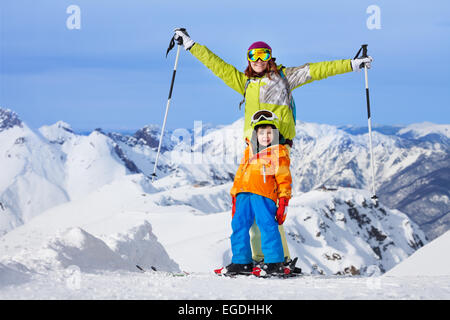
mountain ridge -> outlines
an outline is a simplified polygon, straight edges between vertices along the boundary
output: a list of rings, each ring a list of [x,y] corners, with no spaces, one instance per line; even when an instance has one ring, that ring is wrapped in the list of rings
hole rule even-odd
[[[425,123],[396,128],[402,135],[385,135],[375,131],[373,135],[376,172],[376,187],[380,200],[391,208],[397,208],[406,213],[425,230],[428,238],[432,239],[450,228],[450,219],[448,213],[450,194],[444,187],[450,182],[448,163],[450,151],[447,135],[447,125],[437,125],[434,131],[432,124]],[[140,173],[148,177],[152,174],[159,133],[157,124],[146,126],[132,135],[105,132],[99,128],[86,136],[76,134],[67,123],[61,121],[49,126],[43,126],[36,133],[28,128],[13,111],[0,108],[4,130],[0,133],[4,138],[10,129],[17,127],[17,137],[3,144],[28,146],[18,131],[25,130],[42,140],[46,148],[51,150],[65,178],[57,184],[60,189],[65,190],[65,200],[70,200],[74,195],[71,181],[81,181],[84,176],[93,188],[78,188],[80,196],[110,180],[108,174],[113,176]],[[294,194],[299,194],[323,187],[351,187],[370,190],[371,178],[369,172],[368,140],[367,133],[353,134],[348,132],[350,125],[343,129],[335,126],[297,121],[297,135],[294,140],[294,147],[291,151],[291,169],[294,181]],[[232,182],[245,145],[242,141],[243,118],[231,124],[214,127],[208,125],[191,129],[181,129],[166,132],[157,173],[158,180],[154,184],[166,190],[176,187],[189,186],[221,185]],[[92,179],[97,173],[89,173],[88,169],[98,161],[104,161],[113,155],[112,162],[102,164],[107,168],[100,179]],[[4,188],[0,188],[0,210],[12,204],[5,200]],[[108,157],[99,152],[97,159],[87,155],[101,145]],[[73,166],[78,167],[79,172],[71,172]],[[415,184],[407,183],[414,176]],[[427,214],[423,213],[424,208],[428,208]]]

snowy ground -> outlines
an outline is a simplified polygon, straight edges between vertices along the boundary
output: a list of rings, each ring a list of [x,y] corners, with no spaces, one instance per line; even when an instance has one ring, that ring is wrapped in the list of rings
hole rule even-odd
[[[180,269],[191,273],[186,276],[175,276],[169,273],[148,271],[144,273],[134,270],[98,270],[86,271],[74,265],[56,268],[49,271],[41,267],[41,272],[19,273],[6,269],[6,279],[11,280],[10,284],[0,281],[0,300],[15,299],[58,299],[105,299],[184,300],[297,300],[302,299],[315,300],[418,299],[450,299],[450,275],[428,276],[425,269],[422,276],[391,276],[387,273],[381,276],[337,276],[307,275],[293,279],[259,279],[255,277],[224,278],[214,275],[212,271],[217,265],[217,261],[227,261],[229,252],[229,240],[226,236],[229,232],[229,212],[210,215],[204,215],[155,213],[151,213],[152,230],[171,258],[176,261]],[[78,240],[82,235],[78,229],[70,229],[69,235],[56,237],[60,243]],[[142,212],[127,212],[130,225],[141,216]],[[425,250],[419,250],[416,256],[429,260]],[[102,252],[98,247],[94,247],[94,252],[98,253],[101,265]],[[171,229],[167,233],[167,223],[176,220]],[[105,219],[102,224],[102,230],[108,229],[108,224]],[[64,256],[70,254],[69,249],[60,249]],[[77,264],[83,266],[83,256],[79,256]],[[194,228],[196,221],[203,228]],[[30,261],[32,256],[27,256],[23,261]],[[432,241],[430,248],[435,248]],[[94,231],[92,226],[88,231]]]
[[[419,264],[424,267],[414,276],[404,277],[405,271],[399,267],[393,276],[387,273],[382,276],[375,272],[373,276],[353,276],[321,275],[307,275],[293,279],[260,279],[253,277],[224,278],[214,275],[212,270],[230,262],[230,210],[207,214],[196,208],[220,206],[216,199],[229,186],[205,187],[203,197],[181,188],[168,194],[152,192],[138,176],[128,176],[94,191],[87,197],[58,206],[49,210],[0,238],[0,299],[88,299],[212,300],[312,300],[337,299],[341,300],[366,299],[450,299],[450,275],[447,271],[450,233],[416,251],[412,266],[405,265],[409,275],[421,261],[436,261],[432,264]],[[291,248],[297,247],[302,269],[308,270],[307,256],[300,250],[316,233],[315,225],[320,225],[320,215],[312,210],[334,194],[315,192],[294,200],[286,228],[290,228],[298,220],[302,221],[304,244],[298,239],[289,239]],[[162,272],[140,272],[135,266],[136,262],[149,270],[149,266],[155,266],[161,270],[187,271],[190,275],[181,277]],[[349,256],[354,266],[364,255],[355,254],[352,246],[333,246],[334,250],[341,248],[341,256]],[[344,228],[351,226],[351,220],[337,204],[333,211],[338,223]],[[350,195],[356,209],[360,201],[360,191],[342,190],[335,194],[344,200]],[[393,212],[390,219],[390,228],[408,222]],[[321,258],[324,246],[315,239],[309,247]],[[347,233],[338,234],[340,239],[350,239],[348,243],[359,243]],[[434,276],[430,269],[437,264],[443,267]],[[327,234],[334,228],[330,216]],[[325,261],[331,266],[344,260]],[[358,207],[359,212],[370,214],[368,210]],[[306,232],[307,223],[311,224],[311,232]],[[380,230],[390,231],[379,224]],[[398,224],[394,218],[401,218]],[[302,215],[312,215],[309,219]],[[307,205],[312,201],[314,206]]]
[[[189,300],[193,299],[218,300],[280,300],[304,299],[313,300],[336,299],[342,300],[387,299],[450,299],[450,276],[432,277],[372,277],[305,276],[293,279],[260,279],[252,277],[222,278],[210,273],[194,273],[184,277],[176,277],[167,275],[151,273],[115,272],[93,274],[76,272],[71,274],[66,272],[47,275],[35,275],[32,280],[19,285],[4,287],[0,290],[0,299],[114,299]]]

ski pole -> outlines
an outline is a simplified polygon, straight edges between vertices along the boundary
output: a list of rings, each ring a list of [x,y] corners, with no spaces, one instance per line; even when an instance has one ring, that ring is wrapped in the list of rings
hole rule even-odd
[[[367,67],[364,63],[365,82],[366,102],[367,106],[368,122],[369,139],[370,157],[371,168],[372,182],[372,194],[373,194],[371,198],[377,202],[378,197],[376,196],[375,185],[374,161],[372,141],[371,119],[370,100],[369,96],[368,75]],[[354,59],[358,58],[358,57],[362,50],[362,58],[368,57],[367,52],[367,44],[363,44],[357,53]]]
[[[152,181],[153,183],[155,176],[156,178],[156,173],[157,165],[160,153],[162,142],[166,124],[168,113],[169,108],[171,100],[173,89],[176,73],[176,71],[178,63],[180,51],[180,47],[182,44],[182,40],[180,37],[177,41],[178,43],[177,52],[175,62],[170,88],[168,99],[166,106],[165,114],[159,142],[157,153],[155,161],[154,168],[152,176]],[[172,38],[166,53],[166,57],[171,49],[174,47],[175,43],[175,39],[173,36]]]

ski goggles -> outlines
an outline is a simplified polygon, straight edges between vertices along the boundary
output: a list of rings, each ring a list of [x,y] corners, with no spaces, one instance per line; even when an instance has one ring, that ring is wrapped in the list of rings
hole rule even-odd
[[[248,50],[247,57],[249,61],[255,62],[259,59],[261,59],[263,61],[267,61],[271,59],[271,50],[266,48],[258,48],[254,49]]]
[[[279,118],[274,114],[274,113],[268,110],[262,110],[255,112],[252,117],[251,122],[252,124],[257,123],[264,120],[268,121],[272,121]]]

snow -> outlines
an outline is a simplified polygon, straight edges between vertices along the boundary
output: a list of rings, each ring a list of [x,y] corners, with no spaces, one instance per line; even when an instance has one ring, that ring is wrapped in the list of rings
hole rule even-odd
[[[75,138],[75,135],[70,125],[62,121],[59,121],[54,124],[49,126],[45,125],[39,128],[39,132],[47,139],[52,143],[62,144],[68,140]]]
[[[383,271],[391,268],[414,252],[414,247],[426,243],[425,237],[418,227],[407,218],[403,213],[377,205],[371,202],[369,193],[361,190],[346,188],[335,191],[312,191],[293,198],[290,202],[288,214],[290,219],[284,224],[292,256],[304,257],[299,264],[306,273],[317,272],[329,275],[343,273],[348,273],[352,268],[356,272],[363,274],[369,268],[377,268]]]
[[[0,263],[0,288],[6,287],[8,286],[20,284],[26,282],[27,282],[31,279],[28,275],[13,268],[8,267]]]
[[[60,160],[63,154],[46,142],[43,138],[21,123],[21,126],[14,126],[0,133],[0,152],[1,158],[0,183],[0,203],[2,203],[2,211],[0,217],[0,235],[26,222],[47,209],[67,201],[68,196],[64,189],[64,167]]]
[[[37,252],[36,257],[43,257],[48,256],[49,265],[40,266],[40,269],[44,268],[48,270],[52,270],[60,268],[66,268],[75,265],[82,271],[86,272],[98,270],[132,270],[133,266],[122,259],[118,254],[114,252],[101,240],[78,227],[73,227],[50,239],[43,249]]]
[[[68,123],[61,121],[49,126],[40,127],[39,132],[33,132],[13,114],[2,109],[4,129],[0,135],[0,166],[10,169],[0,171],[0,210],[6,211],[0,217],[0,235],[8,232],[49,208],[62,203],[82,198],[102,186],[131,173],[140,173],[151,177],[156,151],[151,145],[157,137],[157,127],[147,126],[138,132],[146,139],[116,134],[106,134],[99,129],[86,136],[75,134]],[[231,124],[214,128],[197,125],[194,130],[178,129],[165,135],[167,144],[160,157],[155,188],[167,190],[166,195],[160,194],[160,204],[171,204],[171,189],[182,187],[224,185],[231,182],[240,160],[244,146],[242,142],[243,118]],[[295,147],[291,151],[291,165],[294,193],[300,194],[323,186],[343,186],[369,190],[371,181],[367,134],[353,135],[332,126],[297,121]],[[445,145],[436,148],[428,144],[411,145],[404,146],[404,141],[399,138],[374,132],[373,136],[376,171],[376,190],[399,172],[432,155],[436,155],[438,159],[445,157]],[[229,209],[226,190],[216,196],[216,202],[208,201],[201,202],[202,196],[190,199],[187,193],[180,203],[188,203],[203,211],[218,212]],[[421,198],[425,205],[435,205],[429,219],[442,215],[444,204],[439,197],[446,195],[437,187],[436,192]],[[391,203],[399,202],[405,197],[410,201],[412,188],[403,188],[390,198]],[[206,210],[203,205],[211,205]]]
[[[450,299],[450,274],[442,271],[448,269],[448,235],[429,244],[420,228],[403,213],[372,202],[369,193],[364,190],[368,180],[366,136],[352,136],[332,126],[298,123],[297,148],[292,150],[295,195],[290,202],[285,228],[291,256],[297,256],[305,276],[293,279],[221,278],[213,274],[212,270],[231,262],[230,237],[231,232],[230,195],[231,181],[242,152],[242,118],[231,125],[209,130],[201,139],[194,137],[193,145],[176,144],[161,155],[157,181],[152,184],[149,178],[155,153],[147,144],[153,141],[151,126],[146,129],[146,144],[132,137],[115,140],[98,130],[86,136],[74,134],[68,123],[60,122],[33,132],[12,113],[2,111],[0,139],[0,157],[2,168],[0,177],[0,299],[268,299]],[[377,133],[373,139],[385,149],[377,152],[380,162],[393,164],[380,170],[379,176],[387,177],[426,151],[417,147],[407,153],[398,147],[393,139]],[[343,179],[356,188],[339,188],[335,190],[311,190],[322,180],[329,185],[342,185]],[[432,261],[443,269],[432,269],[427,261]],[[189,276],[177,277],[172,273],[189,272]],[[140,271],[135,265],[141,266],[146,272]],[[417,266],[427,266],[426,271]],[[201,128],[193,130],[198,134]]]
[[[432,134],[440,134],[450,139],[450,125],[446,124],[436,124],[428,122],[424,122],[422,123],[412,124],[407,126],[399,131],[399,134],[403,135],[408,134],[412,135],[415,138],[420,138]]]
[[[255,301],[274,300],[340,300],[391,299],[400,300],[449,299],[450,295],[450,277],[428,277],[424,276],[412,278],[346,277],[306,276],[302,278],[290,279],[225,278],[205,273],[195,273],[185,277],[175,277],[158,273],[120,272],[84,273],[74,269],[45,275],[33,276],[33,281],[0,288],[0,299],[104,299],[173,300],[194,300],[198,299],[209,300],[251,300]]]
[[[363,237],[356,237],[356,232],[362,232],[346,211],[345,201],[350,202],[362,213],[375,220],[377,211],[371,211],[370,204],[365,208],[358,205],[368,199],[362,190],[346,189],[330,192],[314,191],[293,199],[286,224],[287,233],[295,231],[306,240],[297,244],[298,238],[288,238],[290,248],[299,255],[305,276],[296,279],[218,278],[211,270],[230,261],[230,211],[207,213],[180,202],[162,206],[154,204],[159,195],[153,188],[147,188],[142,175],[130,175],[103,187],[86,197],[66,203],[49,210],[0,238],[0,299],[215,299],[341,299],[429,299],[450,297],[450,276],[435,277],[421,276],[408,280],[403,277],[381,277],[380,269],[374,264],[379,262]],[[326,221],[330,228],[323,230],[325,237],[316,237],[315,233],[325,218],[323,213],[325,206],[332,208],[333,199],[343,202],[334,204],[336,222]],[[359,267],[366,262],[371,264],[362,275],[333,275],[334,271],[349,264]],[[400,213],[388,211],[389,217],[386,222],[401,229],[406,216]],[[206,199],[213,199],[213,194],[222,192],[220,188],[199,187],[194,190],[202,190]],[[326,273],[321,275],[309,268],[308,259],[317,263]],[[323,257],[323,253],[333,254],[337,252],[342,256],[341,260],[329,261]],[[172,196],[185,201],[186,188],[174,192]],[[191,274],[184,277],[171,276],[170,272],[175,272],[185,270]],[[382,226],[385,216],[380,212],[380,231],[388,233],[389,229]],[[394,228],[388,236],[397,242],[394,235],[403,230]],[[299,220],[303,221],[302,229],[294,228]],[[136,263],[148,271],[143,273],[136,268]],[[153,265],[161,272],[150,271]],[[407,249],[398,241],[398,248]],[[409,239],[399,234],[398,239]],[[308,215],[312,216],[306,221],[302,220]],[[411,247],[404,255],[414,251]],[[404,229],[407,234],[412,229]]]
[[[450,276],[450,231],[447,232],[431,242],[427,246],[420,248],[406,260],[397,265],[383,276],[389,277],[402,276],[400,277],[409,276],[419,277],[424,276]]]

